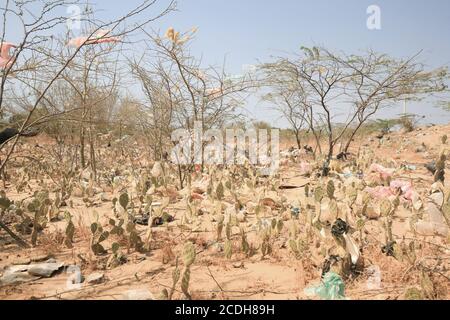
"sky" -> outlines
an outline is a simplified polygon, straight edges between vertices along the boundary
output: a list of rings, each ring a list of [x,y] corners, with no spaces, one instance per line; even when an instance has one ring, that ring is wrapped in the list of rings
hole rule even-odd
[[[177,30],[188,30],[195,26],[199,28],[192,46],[192,53],[201,58],[205,64],[221,65],[226,57],[227,70],[232,73],[240,74],[244,65],[267,61],[272,57],[299,51],[301,46],[310,47],[316,45],[348,53],[357,53],[368,48],[400,58],[411,56],[422,50],[421,60],[430,68],[450,65],[450,1],[446,0],[332,0],[225,0],[178,0],[177,10],[148,26],[163,32],[169,27],[173,27]],[[247,103],[246,108],[251,118],[267,121],[279,126],[287,125],[272,106],[260,101],[255,95]],[[426,116],[426,123],[449,123],[450,113],[434,107],[434,101],[426,102],[416,103],[408,102],[408,112]],[[90,1],[104,18],[119,16],[139,2],[139,0],[116,1],[106,0]],[[380,7],[381,29],[372,31],[367,28],[367,8],[372,5]],[[403,111],[403,104],[398,104],[376,115],[380,118],[395,117]],[[160,7],[168,1],[160,0]]]

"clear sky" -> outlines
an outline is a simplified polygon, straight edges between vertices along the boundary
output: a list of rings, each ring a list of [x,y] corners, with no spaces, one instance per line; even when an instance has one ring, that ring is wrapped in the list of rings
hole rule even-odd
[[[195,53],[202,54],[205,61],[213,64],[222,62],[226,53],[228,67],[234,72],[239,72],[243,64],[249,64],[288,52],[298,51],[301,46],[322,45],[332,49],[353,53],[369,48],[399,57],[410,56],[423,49],[422,59],[430,68],[450,64],[450,1],[446,0],[377,0],[307,0],[229,0],[225,1],[213,0],[180,0],[178,4],[179,12],[174,13],[161,21],[162,29],[170,25],[177,29],[187,29],[193,26],[200,27],[194,46]],[[421,103],[409,105],[408,111],[426,115],[429,122],[450,122],[450,114],[439,109],[433,108],[433,104]],[[381,30],[368,30],[367,25],[367,7],[375,4],[381,8]],[[253,100],[249,109],[255,117],[272,120],[279,116],[268,106]],[[402,106],[395,106],[388,112],[383,112],[380,117],[397,115],[402,112]]]
[[[171,26],[178,30],[187,30],[195,26],[199,28],[196,39],[193,43],[192,52],[201,57],[206,64],[221,64],[226,56],[228,71],[240,74],[244,64],[255,64],[259,61],[265,61],[274,55],[297,51],[302,46],[320,45],[332,49],[353,53],[369,48],[398,57],[410,56],[423,49],[422,59],[430,68],[450,64],[450,1],[446,0],[313,0],[178,0],[178,10],[149,26],[164,31]],[[109,0],[91,1],[104,17],[118,17],[141,0],[114,1]],[[427,116],[427,122],[440,123],[450,121],[450,114],[433,107],[433,103],[410,103],[408,111]],[[253,118],[273,121],[279,117],[270,105],[259,102],[255,96],[249,102],[247,107]],[[366,23],[368,15],[366,11],[369,5],[378,5],[381,10],[381,30],[368,30]],[[384,111],[379,117],[394,116],[402,112],[402,105],[392,107],[389,112]],[[274,121],[283,127],[284,121]],[[163,5],[168,0],[159,0]]]

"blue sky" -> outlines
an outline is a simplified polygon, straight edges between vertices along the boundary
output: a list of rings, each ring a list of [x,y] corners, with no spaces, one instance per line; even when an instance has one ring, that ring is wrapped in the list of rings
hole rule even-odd
[[[216,65],[221,64],[226,56],[227,70],[233,73],[240,73],[243,64],[255,64],[286,52],[298,51],[301,46],[321,45],[328,48],[353,53],[369,48],[398,57],[410,56],[424,49],[421,59],[431,68],[450,64],[450,1],[446,0],[415,1],[399,0],[304,0],[225,0],[178,0],[178,10],[154,23],[150,27],[164,31],[171,26],[178,30],[187,30],[195,26],[199,28],[196,39],[192,45],[192,52],[203,59],[204,63]],[[95,0],[96,9],[101,10],[100,15],[106,18],[119,16],[139,2],[139,0],[116,1],[106,0]],[[450,114],[433,107],[433,103],[409,103],[409,111],[427,116],[427,122],[441,123],[450,121]],[[273,121],[279,117],[271,106],[261,102],[255,97],[249,100],[247,108],[253,118]],[[365,26],[368,16],[366,12],[368,5],[378,5],[381,10],[381,30],[370,30]],[[377,116],[382,117],[395,116],[403,110],[399,104]],[[275,121],[278,125],[283,126],[284,121]],[[167,0],[160,0],[162,6]]]
[[[450,1],[444,0],[418,1],[397,0],[381,1],[352,0],[316,1],[283,0],[279,1],[237,0],[219,1],[215,0],[179,0],[179,10],[161,21],[162,29],[170,25],[178,29],[187,29],[193,26],[200,27],[193,49],[198,54],[202,54],[204,60],[212,64],[220,63],[226,53],[228,67],[234,72],[239,72],[242,65],[256,63],[278,55],[299,50],[300,46],[322,45],[332,49],[353,53],[369,48],[399,57],[410,56],[423,49],[422,59],[430,68],[450,64]],[[408,106],[409,111],[427,116],[429,122],[450,122],[450,114],[439,109],[433,108],[433,104],[421,102],[416,104],[412,103]],[[273,121],[278,115],[271,107],[252,99],[249,109],[255,117]],[[381,30],[368,30],[366,23],[368,16],[367,7],[374,4],[381,8]],[[378,115],[380,117],[395,116],[403,110],[400,105]]]

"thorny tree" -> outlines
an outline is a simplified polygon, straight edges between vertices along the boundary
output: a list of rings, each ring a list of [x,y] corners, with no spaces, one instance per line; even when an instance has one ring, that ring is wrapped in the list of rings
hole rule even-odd
[[[201,133],[211,129],[222,129],[226,125],[239,118],[241,114],[239,110],[246,98],[249,91],[257,86],[257,82],[250,73],[240,76],[233,76],[226,73],[223,66],[218,68],[212,66],[203,67],[202,62],[191,54],[189,50],[189,45],[195,35],[196,29],[181,34],[170,27],[163,38],[159,34],[146,32],[149,40],[151,62],[142,59],[131,63],[133,73],[140,81],[147,100],[143,105],[147,107],[151,116],[150,125],[156,137],[154,149],[158,158],[162,157],[164,144],[170,143],[171,133],[176,129],[180,128],[187,129],[193,136],[194,126],[196,122],[201,124]],[[193,168],[194,154],[190,160],[191,165],[185,167],[178,164],[178,172],[180,187],[184,185],[186,178]],[[208,141],[204,141],[201,149],[202,169],[205,157],[204,146]]]
[[[336,146],[347,136],[349,137],[341,151],[348,152],[351,142],[361,127],[365,123],[382,108],[390,106],[394,102],[405,99],[421,98],[446,89],[445,81],[449,78],[446,68],[439,68],[435,70],[427,71],[423,65],[417,61],[419,54],[407,59],[397,59],[381,54],[370,51],[362,55],[349,55],[342,53],[333,53],[326,49],[315,47],[311,49],[302,47],[302,53],[289,57],[278,58],[273,62],[262,65],[262,69],[267,73],[268,84],[275,88],[274,93],[277,99],[284,99],[286,94],[290,95],[288,102],[302,111],[294,113],[295,118],[304,120],[312,131],[319,126],[326,131],[328,149],[326,155],[327,160],[331,159],[335,152]],[[291,103],[294,96],[295,105]],[[346,118],[341,114],[347,114]],[[317,144],[321,143],[316,139]]]
[[[92,27],[76,46],[62,55],[58,55],[65,38],[56,36],[72,17],[59,14],[70,5],[81,5],[79,1],[62,0],[32,1],[7,0],[0,9],[1,16],[0,49],[8,44],[6,37],[10,35],[9,26],[17,24],[22,27],[20,36],[21,40],[15,44],[15,49],[7,65],[1,71],[0,94],[0,115],[8,108],[11,112],[16,111],[11,106],[15,101],[19,101],[26,106],[25,116],[19,125],[19,134],[15,136],[0,166],[0,172],[2,172],[15,149],[22,133],[38,123],[44,122],[56,115],[61,115],[62,111],[58,108],[56,114],[46,114],[36,118],[37,111],[45,104],[50,105],[51,101],[48,97],[51,89],[62,79],[68,80],[66,69],[75,63],[76,58],[85,47],[103,42],[111,38],[122,39],[136,31],[141,29],[174,9],[175,1],[169,1],[162,9],[158,8],[159,13],[154,12],[157,0],[144,0],[137,6],[120,17],[105,22],[95,19],[90,15],[80,18]],[[83,112],[81,132],[84,128],[83,122],[89,114],[87,90],[81,92],[81,108]],[[85,78],[85,85],[89,82],[89,73]],[[91,138],[91,159],[92,161],[93,144]],[[24,95],[18,98],[21,91]],[[3,149],[7,141],[0,148]],[[89,96],[94,99],[99,97]]]

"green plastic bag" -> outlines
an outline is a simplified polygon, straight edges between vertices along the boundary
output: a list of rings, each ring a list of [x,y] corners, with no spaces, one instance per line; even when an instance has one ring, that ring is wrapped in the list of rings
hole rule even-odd
[[[305,289],[305,294],[311,296],[315,295],[320,297],[321,299],[328,300],[341,300],[345,299],[345,285],[341,277],[337,274],[332,272],[328,272],[324,277],[320,285],[312,287]]]

